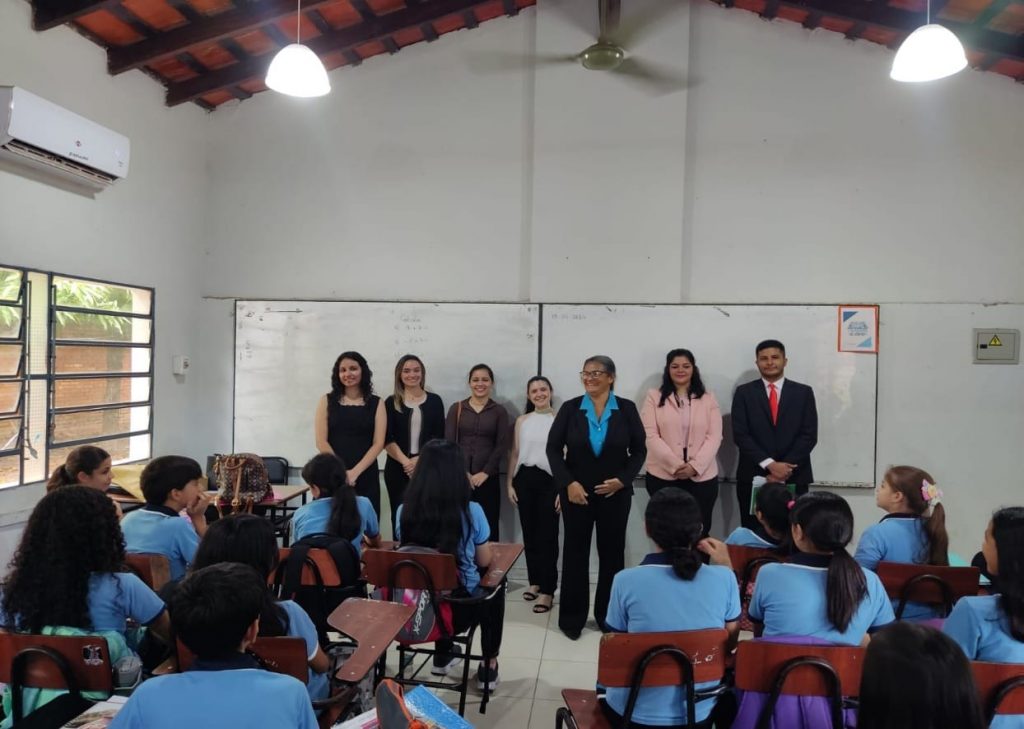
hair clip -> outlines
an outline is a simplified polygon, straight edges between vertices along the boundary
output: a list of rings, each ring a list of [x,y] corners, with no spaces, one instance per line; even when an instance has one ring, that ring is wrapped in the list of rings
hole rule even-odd
[[[787,504],[787,509],[790,510],[794,507],[795,503],[795,500],[789,500]]]
[[[930,483],[926,480],[922,480],[921,493],[922,497],[926,504],[933,505],[939,503],[943,495],[942,491],[938,488],[936,484]]]

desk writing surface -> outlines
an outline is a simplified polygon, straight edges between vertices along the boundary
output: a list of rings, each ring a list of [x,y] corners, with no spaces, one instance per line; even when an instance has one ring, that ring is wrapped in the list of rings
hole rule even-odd
[[[357,682],[369,673],[391,642],[415,611],[415,606],[402,603],[386,602],[355,598],[350,598],[339,605],[327,619],[328,625],[355,640],[357,644],[357,650],[345,660],[335,675],[340,681]]]
[[[299,497],[310,491],[309,485],[281,485],[272,485],[272,498],[262,500],[258,505],[280,505]],[[108,494],[109,497],[121,504],[141,504],[145,502],[141,497],[117,494]],[[216,496],[220,492],[213,490],[206,493]]]

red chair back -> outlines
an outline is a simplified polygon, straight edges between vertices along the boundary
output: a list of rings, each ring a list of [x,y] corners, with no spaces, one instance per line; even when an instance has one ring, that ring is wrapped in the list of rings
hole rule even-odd
[[[775,643],[764,640],[742,641],[737,648],[735,684],[739,690],[767,693],[772,692],[777,675],[790,662],[803,657],[821,658],[830,665],[839,679],[842,695],[848,697],[858,696],[865,649],[849,646],[814,645]],[[791,671],[782,689],[785,694],[803,696],[830,696],[832,692],[821,672],[809,666],[800,666]]]
[[[990,723],[995,715],[1011,715],[1024,714],[1024,664],[1004,664],[974,661],[971,665],[976,687],[983,706],[986,712],[986,718]]]
[[[140,553],[136,554],[125,554],[125,565],[148,585],[153,591],[159,591],[170,579],[170,566],[168,558],[164,555]]]
[[[61,656],[66,663],[79,691],[91,691],[109,694],[113,692],[113,676],[108,644],[104,638],[97,636],[53,636],[12,633],[0,633],[0,683],[8,684],[12,682],[12,665],[16,656],[23,651],[28,651],[25,677],[22,685],[26,687],[59,689],[68,688],[58,663],[46,656],[48,652]]]
[[[637,668],[646,655],[657,647],[668,646],[681,650],[689,659],[693,667],[693,678],[696,683],[721,680],[725,672],[728,634],[722,628],[698,631],[643,633],[610,633],[602,636],[598,655],[598,682],[605,686],[616,687],[630,687]],[[680,686],[687,680],[679,664],[666,655],[655,657],[647,666],[640,684],[645,687],[660,686]]]
[[[454,557],[450,554],[384,550],[380,549],[364,549],[362,553],[364,566],[363,579],[378,587],[392,586],[396,588],[411,589],[429,589],[421,571],[408,563],[420,565],[430,577],[435,591],[455,590],[459,586],[457,566]]]
[[[900,620],[906,602],[910,601],[943,606],[947,614],[960,597],[978,595],[980,571],[977,567],[957,567],[880,562],[876,571],[890,598],[900,601],[896,616]]]
[[[308,660],[305,640],[298,637],[259,637],[247,650],[257,656],[264,668],[273,672],[293,676],[304,683],[308,682]],[[179,640],[177,642],[178,670],[182,672],[188,670],[196,659],[195,655]]]

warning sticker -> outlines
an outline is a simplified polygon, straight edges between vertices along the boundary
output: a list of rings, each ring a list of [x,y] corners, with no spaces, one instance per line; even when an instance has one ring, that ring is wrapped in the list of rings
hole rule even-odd
[[[989,347],[999,347],[1003,346],[1001,341],[997,335],[993,335],[988,344]]]

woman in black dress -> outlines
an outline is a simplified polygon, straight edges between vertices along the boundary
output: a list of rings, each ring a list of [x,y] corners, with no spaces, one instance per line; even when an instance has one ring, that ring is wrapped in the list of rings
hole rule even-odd
[[[322,397],[318,405],[315,422],[316,445],[319,452],[336,454],[346,465],[349,486],[354,486],[357,494],[370,500],[379,519],[380,515],[380,484],[376,458],[384,447],[387,421],[382,400],[372,392],[372,373],[364,357],[357,352],[350,351],[341,353],[334,365],[331,378],[331,391]]]

